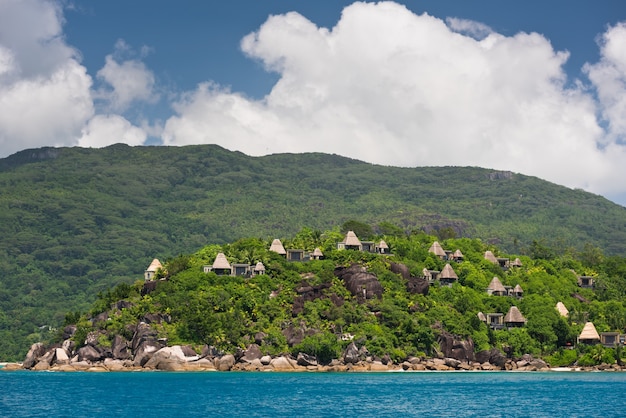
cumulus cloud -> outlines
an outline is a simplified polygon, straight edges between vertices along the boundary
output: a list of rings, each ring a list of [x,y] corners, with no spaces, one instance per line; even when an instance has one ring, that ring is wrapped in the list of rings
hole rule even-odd
[[[61,9],[54,3],[41,0],[2,0],[0,4],[0,153],[4,156],[21,149],[46,145],[67,145],[73,143],[85,123],[93,114],[93,104],[90,93],[91,78],[80,64],[78,54],[75,50],[64,43],[61,30],[62,22]]]
[[[599,192],[610,192],[617,182],[611,180],[626,175],[619,161],[624,153],[623,147],[615,141],[603,144],[607,137],[596,116],[598,108],[594,96],[582,87],[570,87],[563,69],[569,53],[554,50],[548,40],[536,33],[520,33],[508,37],[495,33],[484,25],[455,19],[442,20],[425,14],[417,15],[397,3],[357,3],[345,8],[338,23],[331,29],[319,27],[295,12],[270,17],[257,31],[246,36],[240,44],[244,53],[263,64],[266,69],[279,73],[279,80],[263,100],[252,100],[209,83],[202,84],[194,91],[186,93],[174,106],[176,113],[165,125],[162,138],[165,144],[213,143],[254,155],[283,152],[319,151],[344,155],[375,163],[400,166],[467,165],[511,170],[540,177],[564,185]],[[606,34],[603,42],[604,60],[610,63],[612,76],[603,76],[605,85],[614,84],[626,73],[620,66],[626,48],[620,48],[622,25]],[[605,94],[606,118],[618,121],[623,96]]]
[[[132,125],[129,121],[118,115],[112,114],[110,115],[97,115],[91,119],[87,125],[82,129],[82,135],[78,141],[78,145],[82,147],[103,147],[117,143],[123,143],[131,145],[142,145],[145,141],[147,137],[146,133],[141,129]]]
[[[587,64],[584,69],[595,87],[601,104],[602,116],[609,126],[609,135],[606,139],[607,144],[626,139],[626,23],[622,22],[608,29],[599,39],[601,58],[597,64]]]
[[[105,59],[105,66],[97,72],[97,77],[104,82],[111,88],[103,88],[98,91],[97,97],[108,102],[109,109],[118,112],[122,112],[128,109],[131,103],[138,101],[153,103],[158,100],[158,95],[154,92],[155,80],[153,72],[148,69],[142,61],[135,59],[122,60],[119,58],[130,51],[130,46],[120,39],[116,44],[114,54],[108,55]],[[146,53],[145,49],[142,49],[142,55]]]
[[[113,115],[95,116],[94,96],[99,96],[92,90],[92,79],[80,61],[80,53],[66,43],[62,32],[63,18],[62,9],[59,3],[46,0],[0,0],[0,158],[22,149],[44,146],[67,146],[79,144],[85,146],[100,146],[121,141],[140,145],[146,138],[144,131],[131,125],[124,117]],[[122,111],[134,100],[153,100],[152,90],[154,78],[141,62],[134,60],[119,62],[109,55],[106,65],[97,75],[112,87],[106,92],[111,110]],[[120,51],[124,45],[118,44]]]

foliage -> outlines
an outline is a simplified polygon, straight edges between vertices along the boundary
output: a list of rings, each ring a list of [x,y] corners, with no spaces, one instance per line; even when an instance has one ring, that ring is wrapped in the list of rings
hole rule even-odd
[[[42,331],[61,327],[67,311],[96,313],[108,309],[116,298],[138,298],[138,294],[105,294],[119,284],[133,285],[154,257],[166,262],[160,277],[174,277],[211,260],[217,247],[241,262],[262,260],[268,268],[288,269],[265,251],[272,238],[293,237],[293,247],[309,250],[317,246],[339,263],[362,260],[369,263],[368,257],[346,253],[334,257],[335,244],[343,238],[340,226],[365,227],[362,238],[384,238],[394,252],[416,275],[424,268],[442,268],[440,261],[427,255],[432,233],[452,250],[460,247],[472,267],[460,267],[462,284],[480,294],[493,275],[502,275],[498,267],[480,260],[487,242],[498,242],[500,255],[513,252],[539,270],[519,278],[524,289],[566,300],[575,288],[575,277],[564,269],[584,270],[597,274],[599,286],[595,291],[578,292],[598,302],[618,301],[626,295],[626,263],[620,255],[626,250],[626,226],[623,208],[591,194],[562,187],[532,177],[477,168],[435,167],[413,169],[376,166],[337,156],[320,154],[280,155],[253,158],[212,145],[183,147],[130,147],[120,144],[101,149],[72,148],[28,150],[0,160],[0,337],[0,360],[22,360],[30,343],[47,336]],[[607,329],[623,325],[623,318],[602,309],[592,310],[600,325]],[[450,317],[446,320],[469,335],[475,333],[466,319]],[[188,259],[183,256],[209,243],[214,244]],[[231,335],[224,331],[223,342],[239,336],[240,330]],[[219,321],[228,320],[229,312],[219,312]],[[559,342],[548,341],[541,344],[552,347]],[[465,303],[476,303],[467,293]],[[191,330],[181,325],[182,335]],[[581,314],[590,310],[579,306]]]

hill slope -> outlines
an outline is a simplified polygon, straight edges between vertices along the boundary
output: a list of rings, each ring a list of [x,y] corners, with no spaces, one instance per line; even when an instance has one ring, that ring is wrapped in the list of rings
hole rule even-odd
[[[50,148],[23,151],[0,161],[0,263],[3,273],[0,283],[0,357],[20,355],[28,341],[41,340],[46,325],[58,326],[67,310],[86,309],[97,293],[115,284],[137,280],[154,256],[163,259],[192,251],[209,243],[225,243],[244,236],[290,237],[304,226],[322,230],[331,229],[353,218],[373,226],[389,221],[406,232],[417,229],[457,236],[470,236],[496,243],[505,250],[523,253],[534,240],[556,248],[594,246],[609,254],[623,253],[626,248],[626,209],[598,196],[558,186],[532,177],[477,168],[398,168],[377,166],[337,156],[320,154],[276,155],[255,158],[210,145],[175,148],[114,146],[102,149]]]

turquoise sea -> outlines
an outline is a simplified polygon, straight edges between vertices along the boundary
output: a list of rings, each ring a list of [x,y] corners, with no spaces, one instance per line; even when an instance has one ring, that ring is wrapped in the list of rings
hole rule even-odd
[[[4,417],[156,417],[185,416],[228,417],[400,417],[423,416],[456,417],[600,417],[623,416],[626,412],[626,373],[602,372],[530,372],[525,373],[503,372],[328,373],[222,372],[123,372],[94,373],[32,372],[0,372],[0,415]]]

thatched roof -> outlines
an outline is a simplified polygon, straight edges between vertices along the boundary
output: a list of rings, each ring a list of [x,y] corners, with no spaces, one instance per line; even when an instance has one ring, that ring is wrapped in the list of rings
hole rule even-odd
[[[446,253],[438,241],[435,241],[431,246],[428,251],[440,257],[445,257]]]
[[[489,284],[487,289],[492,291],[493,292],[506,292],[506,290],[501,282],[498,277],[494,276],[490,283]]]
[[[347,246],[361,246],[361,242],[353,231],[348,231],[346,235],[344,240],[344,244]]]
[[[497,259],[492,252],[488,250],[484,254],[484,258],[489,261],[495,264],[499,263]]]
[[[519,284],[518,284],[514,287],[513,291],[516,293],[523,293],[523,290]]]
[[[315,257],[321,257],[324,255],[319,247],[316,247],[312,253],[311,255]]]
[[[440,274],[440,279],[451,279],[458,280],[458,276],[457,275],[454,271],[450,264],[446,264]]]
[[[212,266],[213,270],[218,269],[230,269],[231,267],[224,253],[220,252],[221,253],[218,253]]]
[[[480,321],[486,322],[487,320],[487,319],[483,312],[478,312],[477,316]]]
[[[458,249],[454,252],[453,256],[455,259],[464,258],[464,256],[460,250],[461,249]]]
[[[265,267],[263,263],[258,261],[254,268],[255,273],[256,272],[265,271]]]
[[[381,240],[378,245],[378,248],[383,249],[387,249],[389,248],[387,244],[384,240]]]
[[[600,337],[593,323],[591,322],[587,322],[578,338],[580,340],[600,340]]]
[[[511,307],[507,313],[504,318],[504,322],[507,323],[525,323],[526,321],[525,317],[524,317],[516,306],[511,306]]]
[[[159,269],[162,268],[162,265],[159,260],[155,258],[146,270],[148,272],[155,272]]]
[[[523,265],[520,259],[518,258],[516,258],[511,264],[511,266],[516,267],[521,267]]]
[[[560,315],[564,317],[568,317],[569,313],[568,309],[565,306],[560,300],[556,305],[556,308]]]
[[[271,244],[269,250],[277,253],[281,255],[286,255],[286,251],[280,239],[274,239]]]

